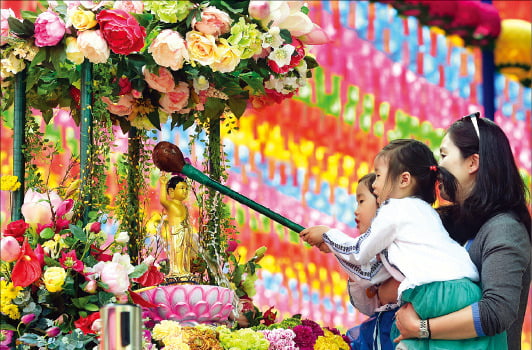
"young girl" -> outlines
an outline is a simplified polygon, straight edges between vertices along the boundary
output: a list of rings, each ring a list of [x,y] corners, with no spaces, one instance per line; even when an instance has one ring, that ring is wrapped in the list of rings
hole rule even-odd
[[[368,276],[360,277],[357,270],[353,270],[348,266],[344,266],[344,270],[350,275],[348,282],[348,289],[351,301],[354,307],[370,317],[361,324],[350,329],[347,333],[351,340],[351,349],[356,350],[371,350],[375,348],[385,350],[392,350],[394,346],[390,336],[391,327],[395,313],[399,306],[397,303],[381,305],[377,294],[375,286],[384,280],[391,277],[383,266],[381,261],[372,260],[374,266],[379,268],[379,272],[373,278],[367,279]],[[376,178],[376,173],[370,173],[359,179],[356,193],[357,207],[355,211],[355,218],[359,232],[362,233],[366,232],[370,226],[371,222],[375,216],[378,208],[377,197],[373,191],[373,184]],[[368,267],[367,270],[371,271],[371,262]]]
[[[507,349],[505,333],[490,337],[483,337],[454,341],[430,339],[430,319],[460,309],[481,299],[481,290],[473,281],[479,281],[478,272],[465,249],[449,237],[441,222],[439,216],[431,205],[436,201],[435,184],[439,177],[451,200],[456,190],[455,178],[447,171],[438,167],[434,154],[424,143],[414,140],[395,140],[381,150],[375,159],[375,170],[377,178],[373,186],[380,207],[375,218],[367,232],[357,238],[353,238],[337,230],[322,226],[316,226],[303,230],[299,235],[311,245],[325,243],[338,258],[350,264],[357,265],[366,264],[377,255],[395,279],[401,281],[398,290],[399,303],[410,302],[421,318],[419,338],[402,341],[396,348],[403,349]],[[391,333],[397,333],[394,325]]]

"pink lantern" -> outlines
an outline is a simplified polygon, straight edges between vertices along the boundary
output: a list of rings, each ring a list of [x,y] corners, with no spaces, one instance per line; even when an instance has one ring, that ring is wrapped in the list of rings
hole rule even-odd
[[[479,3],[480,18],[482,19],[478,26],[476,28],[472,36],[471,43],[474,45],[478,45],[483,46],[488,44],[498,37],[501,31],[501,19],[498,11],[493,5],[485,3]]]
[[[454,18],[450,26],[448,31],[452,34],[457,35],[465,39],[473,33],[482,20],[480,11],[481,3],[476,1],[457,1],[457,6]]]

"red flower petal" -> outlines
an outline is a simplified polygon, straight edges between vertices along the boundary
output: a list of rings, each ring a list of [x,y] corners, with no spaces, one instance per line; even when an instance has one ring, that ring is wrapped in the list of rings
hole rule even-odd
[[[26,239],[23,244],[21,254],[12,271],[12,281],[15,286],[25,287],[31,284],[40,278],[42,273],[41,266],[39,260],[30,246]]]

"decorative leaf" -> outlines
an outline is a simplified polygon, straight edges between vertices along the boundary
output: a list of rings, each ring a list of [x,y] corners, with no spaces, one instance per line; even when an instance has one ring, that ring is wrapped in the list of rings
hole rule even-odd
[[[94,312],[99,310],[99,306],[94,304],[86,304],[84,308],[85,310]]]
[[[281,29],[280,31],[280,35],[283,39],[286,44],[291,44],[292,42],[292,38],[291,34],[288,30],[284,29]]]
[[[145,28],[149,26],[151,22],[154,18],[154,15],[150,13],[145,13],[139,14],[133,13],[132,15],[134,16],[141,26],[145,27]]]
[[[153,110],[155,111],[150,112],[147,116],[152,125],[159,130],[161,130],[160,119],[159,114],[157,109]]]
[[[71,231],[74,237],[75,238],[82,242],[87,242],[87,236],[85,232],[79,227],[75,225],[70,225],[69,228]]]
[[[304,59],[307,65],[307,69],[310,70],[319,66],[318,62],[312,57],[308,56],[305,56]]]
[[[225,108],[225,104],[222,100],[217,98],[209,97],[206,102],[205,105],[205,117],[209,119],[213,119],[219,117],[223,112]]]
[[[229,99],[228,104],[232,111],[238,119],[245,111],[247,106],[247,101],[246,99],[238,98],[233,98]]]
[[[141,276],[148,270],[148,266],[147,265],[142,263],[143,264],[136,265],[133,272],[131,272],[128,276],[131,278],[137,278]]]
[[[40,48],[36,55],[32,61],[30,65],[30,69],[31,68],[34,66],[36,66],[43,62],[47,57],[47,52],[45,48]]]
[[[9,27],[11,32],[12,32],[17,36],[23,38],[29,37],[33,36],[34,32],[34,24],[30,21],[26,19],[25,19],[21,22],[17,19],[13,17],[9,17],[8,20]]]

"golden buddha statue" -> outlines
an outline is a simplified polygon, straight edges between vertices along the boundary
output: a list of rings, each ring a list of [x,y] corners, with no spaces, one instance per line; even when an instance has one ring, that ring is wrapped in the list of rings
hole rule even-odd
[[[189,224],[188,207],[182,202],[188,198],[188,186],[184,178],[180,176],[174,176],[170,179],[163,175],[160,179],[160,202],[166,210],[166,221],[161,232],[166,243],[166,250],[169,262],[170,269],[167,277],[176,277],[190,275],[190,261],[194,254],[193,232]]]

